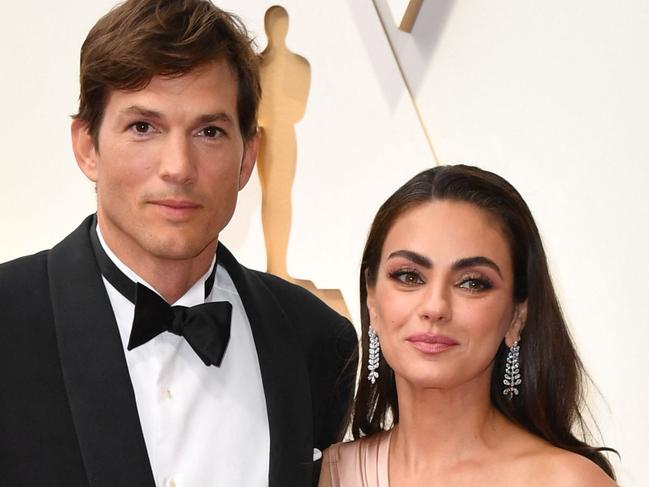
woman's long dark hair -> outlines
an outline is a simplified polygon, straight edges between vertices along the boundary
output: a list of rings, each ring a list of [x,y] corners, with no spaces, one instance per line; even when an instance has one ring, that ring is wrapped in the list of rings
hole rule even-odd
[[[372,224],[363,255],[360,274],[360,298],[362,333],[362,365],[368,362],[368,339],[369,315],[366,302],[367,288],[375,285],[383,244],[390,229],[400,215],[414,207],[435,200],[455,200],[469,203],[489,212],[498,218],[507,237],[512,256],[514,275],[513,297],[515,304],[527,300],[527,317],[520,344],[520,367],[523,380],[519,394],[510,400],[502,394],[502,380],[507,347],[502,343],[496,355],[491,384],[491,403],[507,418],[555,446],[580,454],[600,466],[611,478],[615,478],[613,468],[602,452],[610,448],[590,446],[586,441],[589,435],[580,408],[583,403],[583,381],[586,375],[567,328],[552,284],[539,232],[527,205],[514,187],[498,175],[470,166],[457,165],[436,167],[422,172],[403,185],[381,206]],[[394,373],[384,360],[380,360],[379,379],[373,385],[362,374],[353,408],[352,434],[356,438],[386,429],[400,420]],[[572,432],[575,426],[579,437]]]

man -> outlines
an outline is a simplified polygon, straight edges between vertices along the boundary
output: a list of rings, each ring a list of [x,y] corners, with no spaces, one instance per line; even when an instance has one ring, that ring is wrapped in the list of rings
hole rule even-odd
[[[81,50],[81,90],[79,111],[72,123],[72,144],[79,167],[96,186],[98,211],[53,249],[0,265],[0,486],[266,486],[277,487],[311,485],[317,477],[319,452],[339,439],[354,380],[356,336],[350,323],[305,291],[271,275],[245,269],[217,239],[233,213],[238,193],[252,173],[259,141],[255,120],[260,94],[257,64],[243,25],[205,0],[129,0],[100,19],[90,32]]]

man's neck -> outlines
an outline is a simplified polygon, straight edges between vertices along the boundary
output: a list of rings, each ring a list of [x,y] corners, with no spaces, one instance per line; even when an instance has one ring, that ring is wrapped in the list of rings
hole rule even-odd
[[[186,261],[169,260],[152,262],[143,272],[134,271],[149,283],[168,303],[172,304],[184,295],[201,277],[207,273],[214,256],[214,251],[206,252],[201,253],[201,257],[205,254],[205,258]]]
[[[129,252],[125,247],[114,241],[101,230],[101,225],[97,225],[100,238],[114,256],[125,266],[142,279],[164,298],[168,303],[172,304],[180,298],[203,276],[207,273],[214,258],[217,243],[216,239],[196,256],[188,259],[169,259],[161,258],[146,252]]]

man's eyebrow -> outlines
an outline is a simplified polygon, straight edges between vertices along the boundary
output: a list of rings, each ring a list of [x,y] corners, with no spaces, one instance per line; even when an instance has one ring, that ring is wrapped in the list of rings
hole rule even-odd
[[[129,114],[135,114],[146,117],[151,118],[162,118],[162,113],[136,105],[133,105],[128,107],[121,112]]]
[[[232,118],[226,112],[216,112],[214,113],[202,114],[196,118],[196,123],[200,125],[215,122],[232,123]],[[136,105],[132,105],[123,110],[123,113],[134,114],[149,118],[158,118],[156,119],[164,118],[162,113],[155,110],[149,109]]]
[[[227,113],[223,112],[215,112],[217,113],[205,114],[200,116],[196,119],[198,124],[204,124],[213,122],[217,122],[232,123],[232,119]]]
[[[424,267],[428,269],[432,268],[433,263],[429,258],[422,255],[413,251],[407,250],[398,250],[393,252],[388,256],[388,260],[395,257],[400,257],[405,258],[420,266]]]
[[[484,266],[489,267],[496,271],[501,278],[503,277],[500,269],[496,263],[492,260],[486,257],[482,256],[474,256],[460,259],[454,262],[452,266],[452,270],[459,270],[471,267],[478,266]]]

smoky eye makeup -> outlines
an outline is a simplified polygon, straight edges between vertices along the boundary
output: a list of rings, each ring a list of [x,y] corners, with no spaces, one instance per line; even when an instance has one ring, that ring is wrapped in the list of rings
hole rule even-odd
[[[465,290],[472,293],[478,293],[490,290],[495,286],[491,278],[484,273],[480,272],[472,271],[468,272],[462,273],[456,281],[456,286],[461,289]]]
[[[387,270],[387,275],[391,281],[410,286],[415,286],[421,284],[425,282],[420,272],[416,268],[409,266],[404,267],[398,267],[392,270]]]

